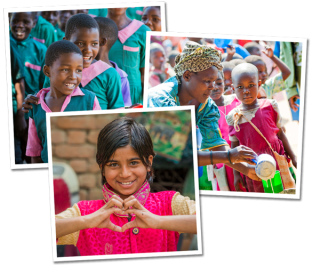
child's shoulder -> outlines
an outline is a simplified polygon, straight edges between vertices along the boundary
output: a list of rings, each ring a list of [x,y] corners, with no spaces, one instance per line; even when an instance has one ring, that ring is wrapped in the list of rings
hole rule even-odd
[[[149,197],[152,197],[150,198],[156,201],[165,202],[171,202],[173,197],[177,192],[175,191],[160,191],[162,192],[151,193],[150,192]]]
[[[47,48],[44,43],[40,43],[42,42],[36,40],[35,38],[34,40],[34,37],[30,35],[30,37],[28,43],[28,44],[33,46],[35,48],[40,51],[43,51],[45,53],[47,50]]]
[[[234,108],[225,116],[227,124],[230,126],[233,126],[234,124],[234,115],[239,112],[240,112],[240,108],[241,107],[237,106]]]
[[[232,95],[226,95],[222,96],[224,97],[224,105],[226,106],[232,104],[234,101],[239,102],[240,102],[237,98],[235,94],[230,94]]]

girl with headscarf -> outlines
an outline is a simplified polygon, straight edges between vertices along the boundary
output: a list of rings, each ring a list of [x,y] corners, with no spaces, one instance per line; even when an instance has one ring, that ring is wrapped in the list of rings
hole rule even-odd
[[[221,52],[211,47],[193,42],[189,41],[186,44],[182,52],[175,59],[176,64],[174,68],[176,76],[170,78],[161,84],[148,90],[148,107],[158,107],[181,106],[193,104],[198,101],[196,112],[196,122],[202,136],[201,150],[221,151],[214,155],[214,158],[219,158],[221,163],[225,163],[240,172],[254,179],[258,179],[255,173],[254,167],[247,167],[238,163],[243,162],[253,164],[250,160],[255,154],[252,150],[244,146],[239,149],[234,149],[230,150],[227,142],[222,138],[218,123],[220,116],[218,108],[212,99],[209,97],[214,86],[215,81],[218,77],[218,71],[223,69],[221,62]],[[213,156],[210,151],[210,153],[198,153],[198,162],[199,166],[209,164],[210,160]]]

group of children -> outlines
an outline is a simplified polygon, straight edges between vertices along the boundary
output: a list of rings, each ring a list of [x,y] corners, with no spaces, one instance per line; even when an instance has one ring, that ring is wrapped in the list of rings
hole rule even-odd
[[[157,107],[187,105],[194,105],[196,109],[196,123],[202,138],[201,149],[215,151],[227,150],[231,147],[230,153],[241,145],[252,149],[257,155],[264,154],[269,154],[274,157],[273,150],[286,157],[289,164],[297,168],[297,159],[287,139],[278,106],[277,101],[272,98],[274,94],[287,88],[285,81],[291,74],[290,69],[274,55],[272,49],[266,45],[263,50],[259,49],[260,55],[263,54],[273,62],[280,71],[272,77],[269,77],[265,61],[262,57],[254,54],[247,56],[243,59],[233,59],[236,49],[232,44],[225,47],[226,55],[222,63],[222,53],[209,44],[202,45],[199,38],[198,42],[188,41],[185,45],[183,51],[176,56],[174,68],[175,76],[148,90],[148,107]],[[215,175],[219,183],[220,175],[224,175],[227,182],[227,187],[224,186],[223,190],[235,191],[264,192],[261,180],[249,170],[239,168],[231,159],[226,164],[221,156],[221,163],[215,164]],[[200,179],[200,190],[212,190],[211,182]],[[156,62],[155,58],[162,52],[160,48],[155,47],[150,53],[151,63]],[[248,120],[252,122],[261,132],[264,138],[258,133]],[[247,53],[257,53],[257,49],[248,49]],[[267,142],[271,144],[272,150]]]
[[[127,15],[127,8],[108,8],[106,16],[101,17],[90,14],[90,10],[76,10],[52,11],[11,13],[9,17],[10,23],[10,43],[11,51],[12,81],[15,134],[15,150],[16,164],[30,162],[28,157],[24,158],[24,149],[33,163],[47,163],[45,116],[45,112],[118,109],[142,104],[145,56],[146,32],[151,30],[161,30],[161,22],[160,7],[147,7],[136,11],[143,20],[130,19]]]

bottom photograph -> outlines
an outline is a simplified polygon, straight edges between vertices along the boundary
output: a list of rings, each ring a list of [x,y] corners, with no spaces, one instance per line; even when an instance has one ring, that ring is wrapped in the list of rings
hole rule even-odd
[[[200,219],[198,174],[196,164],[196,138],[193,118],[195,113],[189,106],[174,109],[122,110],[91,112],[50,113],[47,120],[50,195],[52,222],[53,254],[54,261],[162,256],[202,254]]]

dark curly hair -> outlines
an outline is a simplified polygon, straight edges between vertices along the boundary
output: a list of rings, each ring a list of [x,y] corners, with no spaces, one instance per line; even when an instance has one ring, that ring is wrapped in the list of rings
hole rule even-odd
[[[152,140],[148,132],[144,126],[136,122],[133,118],[127,117],[123,117],[115,120],[105,126],[100,132],[98,138],[97,144],[97,148],[96,161],[100,167],[102,179],[101,180],[102,185],[106,184],[106,180],[103,174],[104,172],[104,167],[114,153],[119,148],[129,145],[133,148],[138,155],[145,167],[150,167],[150,170],[145,178],[151,183],[153,179],[153,170],[150,163],[148,159],[150,155],[155,156]]]
[[[82,13],[81,13],[74,15],[67,20],[65,31],[65,38],[69,41],[73,33],[75,33],[77,29],[84,28],[90,29],[95,28],[97,28],[99,31],[99,26],[98,24],[90,15]]]
[[[74,53],[78,54],[82,56],[81,50],[73,43],[69,41],[65,40],[60,40],[62,41],[57,41],[51,44],[48,48],[46,52],[45,59],[45,65],[50,66],[62,55],[60,54],[70,53]]]
[[[106,38],[107,40],[107,46],[109,51],[116,41],[118,37],[118,28],[115,22],[112,20],[108,18],[104,17],[95,17],[94,20],[98,23],[99,27],[99,32],[100,38]]]

